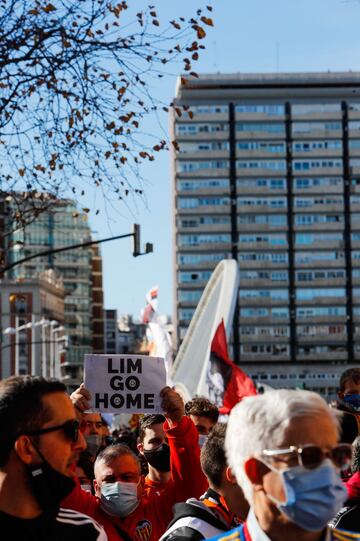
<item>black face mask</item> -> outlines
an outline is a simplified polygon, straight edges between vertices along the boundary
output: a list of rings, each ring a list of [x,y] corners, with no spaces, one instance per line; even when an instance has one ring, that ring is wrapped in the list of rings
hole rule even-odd
[[[34,446],[43,461],[39,466],[31,465],[27,466],[31,488],[34,495],[43,511],[48,512],[55,512],[59,509],[61,501],[75,488],[75,481],[71,478],[55,470],[47,461],[37,448]]]
[[[143,452],[146,460],[149,464],[157,470],[161,472],[170,472],[170,448],[168,444],[164,443],[155,449],[146,451]]]

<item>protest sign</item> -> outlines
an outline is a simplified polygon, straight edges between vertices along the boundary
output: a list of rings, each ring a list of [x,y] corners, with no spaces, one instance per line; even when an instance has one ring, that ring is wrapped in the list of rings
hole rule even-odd
[[[159,394],[160,390],[166,386],[166,372],[163,358],[138,355],[112,355],[103,354],[95,355],[87,354],[85,358],[85,371],[84,380],[85,386],[92,395],[91,410],[96,411],[118,413],[154,413],[161,412],[161,400]]]

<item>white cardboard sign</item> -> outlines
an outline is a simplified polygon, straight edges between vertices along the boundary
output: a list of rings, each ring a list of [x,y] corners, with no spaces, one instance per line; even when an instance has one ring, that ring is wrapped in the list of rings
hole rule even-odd
[[[166,372],[163,358],[137,355],[86,354],[85,359],[85,367],[84,384],[92,395],[91,410],[112,413],[161,413],[161,400],[159,394],[160,390],[166,386]]]

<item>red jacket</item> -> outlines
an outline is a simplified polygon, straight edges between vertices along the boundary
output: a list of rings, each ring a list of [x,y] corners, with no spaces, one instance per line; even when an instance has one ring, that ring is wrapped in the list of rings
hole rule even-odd
[[[347,481],[346,483],[346,487],[348,491],[348,498],[351,500],[360,500],[360,472],[357,472],[351,476]]]
[[[175,503],[183,501],[191,497],[199,498],[207,487],[207,481],[200,467],[200,451],[198,443],[198,433],[191,419],[185,416],[178,425],[170,429],[167,422],[163,423],[170,447],[171,459],[171,478],[162,492],[154,493],[149,496],[144,495],[138,507],[131,514],[124,518],[113,518],[102,511],[99,499],[84,491],[78,485],[62,503],[62,507],[77,510],[93,518],[103,525],[110,541],[119,541],[122,535],[116,532],[116,524],[134,541],[157,541],[165,531],[173,516],[172,508]]]

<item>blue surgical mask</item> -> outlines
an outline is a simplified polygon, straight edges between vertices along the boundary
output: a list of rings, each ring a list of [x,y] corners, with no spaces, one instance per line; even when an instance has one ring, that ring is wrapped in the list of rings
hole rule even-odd
[[[344,402],[350,404],[356,411],[360,411],[360,394],[351,394],[353,395],[348,395],[344,396],[343,401]]]
[[[139,503],[137,492],[138,484],[129,482],[115,482],[113,483],[106,483],[101,486],[101,507],[108,515],[116,517],[125,517],[132,513],[137,507]]]
[[[201,449],[206,442],[208,438],[208,435],[203,434],[199,434],[199,445]]]
[[[282,477],[285,492],[286,502],[280,502],[269,494],[267,494],[270,499],[276,503],[278,509],[294,523],[303,529],[309,531],[313,531],[322,530],[340,509],[347,498],[347,492],[345,487],[340,478],[339,474],[329,459],[325,459],[320,466],[315,469],[307,469],[302,466],[298,466],[284,470],[276,470],[267,463],[266,464],[269,468],[276,472]]]

